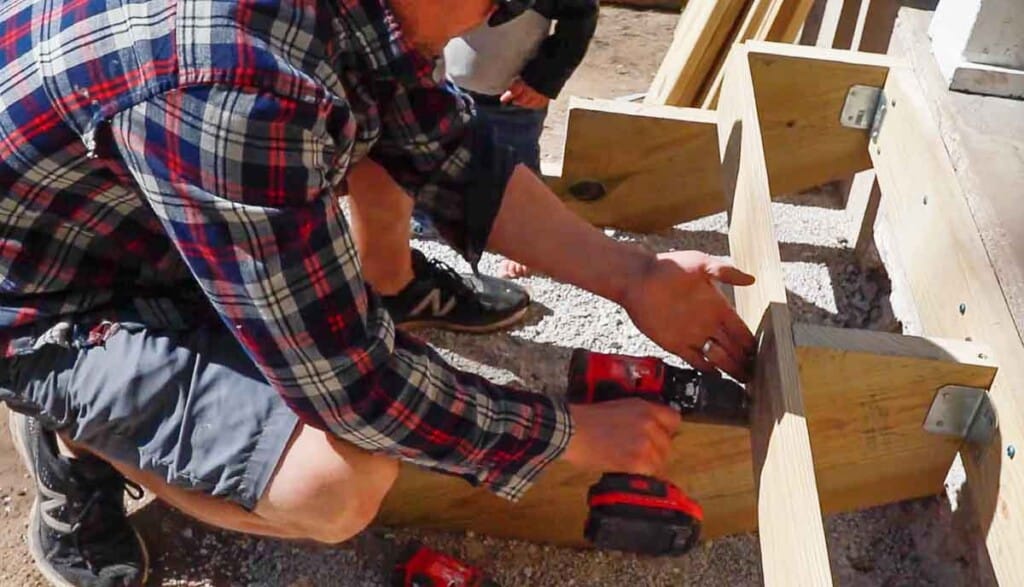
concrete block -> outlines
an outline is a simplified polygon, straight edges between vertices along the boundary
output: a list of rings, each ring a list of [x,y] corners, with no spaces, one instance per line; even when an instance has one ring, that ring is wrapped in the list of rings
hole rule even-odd
[[[942,73],[952,90],[1018,99],[1024,98],[1024,3],[1020,0],[941,0],[929,28],[933,51]]]

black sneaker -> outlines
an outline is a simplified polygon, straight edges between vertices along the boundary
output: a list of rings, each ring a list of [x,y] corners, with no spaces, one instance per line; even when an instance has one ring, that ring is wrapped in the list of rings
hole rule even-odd
[[[530,302],[529,294],[523,289],[508,281],[484,275],[461,275],[449,266],[439,260],[428,260],[420,251],[413,249],[413,270],[415,277],[401,292],[392,296],[382,296],[383,302],[396,325],[406,328],[433,327],[462,332],[486,333],[507,327],[521,320],[526,313]]]
[[[11,411],[10,426],[15,446],[36,482],[36,497],[31,509],[28,536],[29,549],[40,571],[54,585],[65,587],[122,587],[143,585],[148,571],[148,554],[141,538],[129,524],[124,506],[123,495],[126,483],[141,495],[141,490],[128,482],[107,463],[92,457],[69,459],[58,454],[55,434],[45,431],[37,420]]]

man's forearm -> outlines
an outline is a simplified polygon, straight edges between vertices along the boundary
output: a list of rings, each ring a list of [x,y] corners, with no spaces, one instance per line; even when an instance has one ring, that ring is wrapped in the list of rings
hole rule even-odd
[[[654,260],[654,255],[639,246],[615,241],[568,209],[538,177],[523,165],[519,165],[510,179],[500,208],[489,237],[488,248],[531,267],[560,281],[574,285],[621,304],[628,284],[647,269]]]

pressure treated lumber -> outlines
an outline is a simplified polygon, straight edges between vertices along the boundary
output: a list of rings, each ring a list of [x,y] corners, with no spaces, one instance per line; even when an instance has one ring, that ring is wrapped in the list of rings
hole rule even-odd
[[[649,233],[724,210],[713,113],[692,109],[605,100],[574,99],[570,102],[562,176],[546,178],[549,184],[573,210],[595,225]],[[885,57],[773,43],[748,43],[762,134],[765,144],[772,197],[811,188],[870,167],[867,132],[840,126],[838,116],[850,84],[882,85],[889,59]],[[609,195],[595,202],[580,202],[568,194],[569,186],[583,180],[601,181]]]
[[[891,71],[885,86],[887,109],[877,141],[869,148],[882,192],[880,212],[886,224],[899,229],[892,233],[894,253],[914,299],[921,326],[927,334],[955,338],[970,338],[987,343],[1000,367],[989,391],[999,419],[999,432],[995,440],[985,448],[967,447],[962,453],[967,473],[966,491],[973,502],[997,578],[1002,585],[1024,585],[1024,469],[1013,459],[1024,438],[1024,404],[1020,395],[1024,385],[1024,349],[957,176],[913,73],[902,68]]]
[[[801,386],[804,392],[812,450],[822,509],[827,512],[852,510],[899,501],[908,497],[932,495],[941,488],[960,443],[958,438],[934,436],[920,426],[939,388],[951,384],[988,389],[998,371],[989,347],[961,340],[926,338],[795,323],[793,329]],[[888,430],[880,435],[860,433],[873,424],[881,424]]]
[[[730,52],[736,47],[749,41],[762,41],[792,43],[797,39],[799,32],[813,5],[814,0],[753,0],[743,20],[732,39],[732,46],[727,48]],[[724,68],[719,67],[709,77],[702,94],[701,106],[709,110],[715,108],[724,77]]]
[[[850,87],[858,84],[880,87],[893,60],[887,56],[776,43],[751,42],[746,45],[755,92],[756,104],[766,158],[771,194],[778,195],[795,192],[847,177],[854,173],[872,167],[867,148],[869,137],[865,130],[848,128],[840,125],[840,113]]]
[[[717,133],[714,114],[696,109],[685,109],[608,100],[592,100],[571,98],[569,109],[561,179],[550,183],[571,209],[595,225],[641,232],[650,232],[668,228],[684,221],[722,211],[721,180],[716,149]],[[568,187],[583,180],[596,180],[604,185],[607,195],[599,200],[590,202],[577,200],[568,194]]]
[[[995,371],[988,348],[978,343],[796,324],[792,327],[811,443],[816,456],[815,469],[823,508],[827,513],[858,509],[941,493],[946,473],[959,446],[956,440],[924,433],[921,425],[938,387],[949,384],[986,387]],[[598,477],[557,464],[546,471],[519,504],[512,504],[459,480],[405,465],[384,506],[380,521],[385,524],[463,530],[546,543],[582,545],[586,490]],[[743,430],[684,423],[668,467],[671,478],[702,504],[705,514],[704,535],[709,538],[754,530],[757,524],[749,433]]]
[[[749,0],[691,0],[686,6],[678,22],[673,40],[645,98],[646,104],[665,104],[679,106],[690,106],[695,104],[706,79],[714,74],[715,69],[720,66],[720,56],[724,55],[732,41],[734,28]]]
[[[798,373],[790,313],[787,304],[780,254],[773,224],[769,184],[750,64],[745,47],[730,54],[718,113],[719,145],[729,221],[730,256],[737,265],[757,276],[755,285],[735,289],[736,312],[758,336],[757,364],[748,388],[755,399],[751,420],[751,442],[764,582],[768,585],[831,585],[831,574],[803,397]]]
[[[772,0],[751,0],[739,24],[733,33],[728,44],[724,48],[721,56],[712,71],[710,71],[703,85],[700,96],[700,106],[705,109],[714,109],[717,104],[718,97],[724,78],[724,66],[730,54],[737,47],[752,39],[764,20],[772,4]]]

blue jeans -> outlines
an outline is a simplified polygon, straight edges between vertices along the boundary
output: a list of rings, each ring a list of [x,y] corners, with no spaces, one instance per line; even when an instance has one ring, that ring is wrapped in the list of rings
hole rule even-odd
[[[539,175],[540,171],[540,148],[539,141],[548,109],[529,109],[511,105],[500,105],[478,102],[476,106],[479,119],[490,126],[499,145],[506,145],[515,149],[518,161],[522,163]],[[415,236],[422,238],[438,238],[428,216],[417,209],[413,214],[412,231]]]
[[[539,174],[540,160],[540,151],[539,140],[543,130],[547,109],[527,109],[512,105],[476,104],[480,118],[491,126],[498,144],[512,146],[516,151],[519,161]]]

